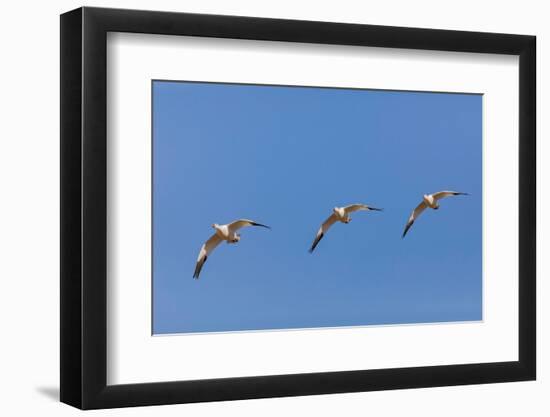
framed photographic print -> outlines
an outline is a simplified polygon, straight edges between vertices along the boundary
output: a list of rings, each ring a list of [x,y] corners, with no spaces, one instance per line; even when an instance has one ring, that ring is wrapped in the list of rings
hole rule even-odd
[[[84,7],[61,15],[61,401],[85,409],[531,380],[536,376],[535,159],[535,38],[530,36]]]

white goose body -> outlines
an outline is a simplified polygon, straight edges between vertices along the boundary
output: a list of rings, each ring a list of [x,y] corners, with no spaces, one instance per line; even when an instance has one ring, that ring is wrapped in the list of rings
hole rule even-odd
[[[436,200],[433,194],[427,194],[423,195],[423,202],[430,208],[434,209],[438,209],[439,207],[439,205]]]
[[[333,210],[337,220],[343,223],[348,223],[351,221],[351,217],[346,213],[345,207],[335,207]]]
[[[228,243],[236,243],[240,238],[240,237],[235,231],[231,231],[229,224],[222,225],[214,224],[212,226],[215,230],[216,235],[221,239],[226,241]]]

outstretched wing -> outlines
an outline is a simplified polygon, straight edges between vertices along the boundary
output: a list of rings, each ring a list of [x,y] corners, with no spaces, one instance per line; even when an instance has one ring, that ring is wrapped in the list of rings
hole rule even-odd
[[[319,229],[310,249],[309,250],[310,253],[312,253],[329,228],[337,221],[335,214],[333,214],[328,218],[326,219]]]
[[[243,227],[252,226],[257,226],[266,228],[271,229],[269,226],[255,222],[251,220],[244,219],[240,219],[233,222],[228,225],[230,231],[235,232],[241,228]]]
[[[215,234],[214,234],[203,244],[201,248],[198,256],[194,273],[192,278],[198,279],[202,268],[208,257],[211,252],[221,243],[222,239]]]
[[[451,196],[462,195],[468,195],[468,193],[459,192],[451,191],[442,191],[432,194],[435,200],[437,201],[443,198]]]
[[[423,202],[422,202],[414,209],[409,218],[406,225],[403,233],[402,238],[404,238],[410,228],[418,217],[427,207],[427,205]]]
[[[344,209],[346,214],[351,213],[357,211],[364,210],[366,211],[371,210],[378,211],[382,211],[382,209],[378,208],[371,207],[364,204],[354,204],[344,207]]]

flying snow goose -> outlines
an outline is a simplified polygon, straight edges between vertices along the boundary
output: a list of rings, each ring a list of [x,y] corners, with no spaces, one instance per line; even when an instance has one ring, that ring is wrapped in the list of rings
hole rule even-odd
[[[240,219],[228,224],[220,225],[215,223],[211,225],[215,230],[215,232],[201,247],[197,260],[193,278],[198,279],[203,266],[211,252],[224,240],[229,244],[233,244],[239,242],[241,236],[236,232],[241,228],[249,226],[257,226],[270,229],[270,227],[247,219]]]
[[[409,218],[406,225],[403,233],[402,238],[404,238],[410,228],[418,217],[426,208],[430,208],[435,210],[439,209],[438,201],[443,198],[451,196],[464,195],[468,195],[468,193],[459,192],[451,191],[442,191],[431,194],[423,195],[423,199],[421,203],[414,209]]]
[[[362,210],[367,211],[369,210],[382,211],[382,209],[371,207],[364,204],[354,204],[344,207],[335,207],[332,214],[326,219],[320,227],[309,251],[311,253],[312,253],[329,228],[337,221],[347,224],[352,220],[349,214],[353,212]]]

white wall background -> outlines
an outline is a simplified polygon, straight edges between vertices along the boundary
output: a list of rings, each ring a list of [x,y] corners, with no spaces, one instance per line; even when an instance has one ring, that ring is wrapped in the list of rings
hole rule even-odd
[[[79,1],[61,0],[54,3],[33,1],[4,3],[2,9],[1,33],[0,146],[0,254],[0,322],[3,333],[0,348],[0,415],[76,415],[78,411],[58,402],[59,272],[59,14],[82,5]],[[550,96],[550,87],[543,74],[548,71],[550,29],[546,2],[531,0],[509,2],[501,0],[484,1],[468,0],[449,2],[424,0],[410,1],[319,1],[281,0],[265,2],[250,0],[156,0],[89,1],[85,5],[272,17],[435,28],[534,34],[538,37],[538,241],[538,346],[539,352],[538,381],[534,382],[290,398],[98,411],[94,415],[166,416],[171,415],[209,416],[218,415],[240,416],[317,414],[322,416],[345,415],[403,415],[416,416],[513,415],[546,416],[550,411],[550,404],[547,399],[550,388],[550,328],[548,324],[550,285],[546,279],[550,272],[550,222],[539,214],[550,210],[550,190],[543,188],[550,175],[550,165],[542,166],[550,157],[550,148],[542,139],[546,132],[544,98]]]

